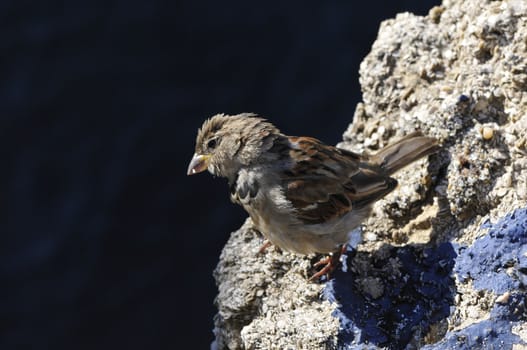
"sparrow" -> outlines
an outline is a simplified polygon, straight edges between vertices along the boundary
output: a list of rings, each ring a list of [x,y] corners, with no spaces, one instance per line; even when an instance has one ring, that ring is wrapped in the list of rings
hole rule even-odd
[[[310,279],[315,279],[332,271],[349,239],[349,234],[369,216],[373,203],[391,192],[397,185],[397,180],[389,176],[409,164],[438,150],[439,146],[434,138],[424,136],[418,131],[410,134],[372,155],[359,154],[329,145],[311,137],[287,136],[266,119],[250,112],[236,115],[217,114],[204,122],[197,135],[194,155],[188,167],[187,175],[197,174],[207,170],[215,176],[226,178],[229,184],[231,201],[240,205],[248,212],[256,229],[271,243],[282,250],[305,255],[314,253],[331,254],[328,258],[322,260],[314,266],[326,265]]]

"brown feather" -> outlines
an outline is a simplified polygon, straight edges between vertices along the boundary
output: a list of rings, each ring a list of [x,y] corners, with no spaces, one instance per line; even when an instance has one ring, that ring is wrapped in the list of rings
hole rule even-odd
[[[282,180],[286,187],[285,196],[292,204],[300,220],[307,224],[316,224],[340,218],[351,210],[367,206],[391,192],[397,185],[397,181],[389,176],[393,172],[426,155],[435,152],[438,147],[434,139],[425,137],[418,133],[413,133],[380,151],[369,159],[348,151],[324,144],[316,139],[308,137],[290,137],[289,140],[293,146],[290,152],[290,157],[296,161],[295,166],[291,169],[282,173]]]

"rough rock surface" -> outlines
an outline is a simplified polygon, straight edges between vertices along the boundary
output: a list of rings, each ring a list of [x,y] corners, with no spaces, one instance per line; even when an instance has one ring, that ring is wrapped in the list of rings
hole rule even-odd
[[[363,102],[357,106],[353,121],[338,146],[360,152],[372,152],[417,128],[439,139],[444,147],[440,153],[401,170],[396,176],[400,183],[398,189],[376,204],[372,217],[364,222],[361,242],[344,256],[342,271],[337,271],[329,282],[317,284],[306,281],[312,264],[319,256],[302,257],[269,249],[263,254],[255,255],[263,240],[251,227],[250,219],[239,231],[233,233],[221,256],[215,275],[218,286],[215,347],[235,349],[423,348],[429,349],[486,348],[520,349],[527,344],[527,249],[527,58],[527,3],[523,0],[497,1],[447,0],[424,17],[405,13],[382,23],[377,40],[360,67]]]

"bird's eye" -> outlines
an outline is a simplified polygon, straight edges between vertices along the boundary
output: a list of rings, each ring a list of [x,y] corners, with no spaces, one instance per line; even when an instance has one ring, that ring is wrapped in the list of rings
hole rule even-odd
[[[207,147],[210,149],[214,149],[217,145],[217,140],[215,137],[214,139],[210,139],[207,143]]]

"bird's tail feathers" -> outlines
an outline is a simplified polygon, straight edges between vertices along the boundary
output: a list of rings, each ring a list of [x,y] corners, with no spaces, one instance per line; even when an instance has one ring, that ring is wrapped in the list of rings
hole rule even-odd
[[[394,143],[385,147],[372,156],[371,160],[382,168],[388,175],[393,173],[415,161],[423,157],[438,151],[440,147],[434,138],[423,136],[421,132],[417,131],[406,136]]]

